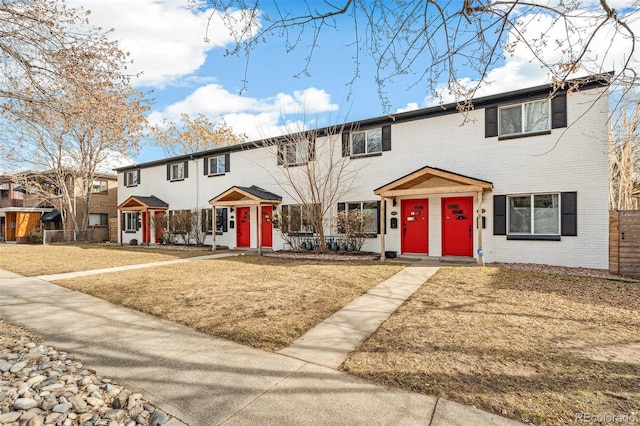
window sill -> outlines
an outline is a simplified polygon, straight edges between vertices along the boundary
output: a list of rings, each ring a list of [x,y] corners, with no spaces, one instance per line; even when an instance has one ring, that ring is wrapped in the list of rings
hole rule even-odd
[[[129,188],[133,187],[137,187],[139,185],[137,184],[132,184],[128,185],[125,185],[125,187]]]
[[[501,140],[508,140],[513,139],[530,137],[534,136],[545,135],[551,134],[551,130],[546,130],[542,131],[525,133],[521,133],[508,135],[500,136],[498,138],[499,142]]]
[[[97,195],[108,195],[108,192],[106,191],[102,191],[100,192],[91,192],[92,196]]]
[[[528,240],[549,241],[561,241],[561,235],[507,235],[507,240]]]
[[[179,178],[181,179],[170,179],[170,182],[177,182],[186,180],[183,178]]]
[[[133,234],[137,233],[137,231],[127,230],[125,230],[124,233],[129,234]]]
[[[287,163],[281,164],[285,167],[288,168],[293,167],[297,167],[304,166],[308,164],[308,160],[307,162],[304,162],[292,164],[285,164]]]
[[[350,159],[355,159],[368,158],[373,157],[382,156],[382,152],[376,152],[374,153],[358,154],[350,156]]]
[[[216,173],[214,174],[208,174],[207,177],[214,177],[223,176],[226,174],[224,173]]]

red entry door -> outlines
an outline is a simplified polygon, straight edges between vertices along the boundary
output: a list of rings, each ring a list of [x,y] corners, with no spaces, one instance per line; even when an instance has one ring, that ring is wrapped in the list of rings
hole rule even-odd
[[[272,247],[272,206],[263,206],[262,209],[262,247]]]
[[[236,228],[237,242],[237,247],[250,247],[250,207],[240,207],[236,209],[237,224]]]
[[[410,199],[401,201],[402,229],[401,244],[403,253],[411,253],[428,254],[428,199]]]
[[[474,219],[473,208],[473,197],[453,197],[442,199],[442,250],[444,256],[473,256],[473,223]]]
[[[159,243],[160,242],[160,238],[162,238],[164,233],[164,212],[160,211],[156,211],[155,214],[154,218],[155,238],[155,243]]]

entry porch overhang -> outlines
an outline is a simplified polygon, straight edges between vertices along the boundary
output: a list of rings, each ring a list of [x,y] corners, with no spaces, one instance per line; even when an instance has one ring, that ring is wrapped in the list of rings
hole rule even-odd
[[[231,207],[238,206],[263,205],[273,205],[280,204],[282,200],[282,197],[253,185],[249,187],[234,186],[217,196],[213,198],[209,201],[210,205]]]
[[[258,241],[258,253],[262,255],[262,221],[260,215],[261,206],[274,206],[282,203],[282,197],[278,195],[265,190],[257,186],[253,185],[249,187],[233,186],[219,195],[213,198],[209,201],[214,211],[217,206],[227,207],[254,206],[258,207],[257,231]],[[215,250],[215,233],[212,233],[212,250]]]
[[[386,198],[393,198],[405,196],[437,194],[445,194],[469,192],[486,192],[491,191],[493,186],[491,182],[478,179],[431,167],[424,167],[374,190],[374,194]]]
[[[482,208],[483,194],[492,190],[493,184],[487,181],[427,166],[399,178],[374,190],[374,194],[381,197],[380,229],[384,229],[386,198],[395,199],[399,197],[413,197],[433,195],[448,195],[466,193],[475,193],[477,197],[477,211],[478,223],[482,224]],[[483,266],[482,235],[482,226],[478,226],[477,238],[478,256],[478,262]],[[385,260],[385,240],[383,232],[380,239],[381,245],[381,259]]]
[[[169,206],[168,204],[155,196],[151,195],[152,196],[131,196],[128,198],[117,207],[119,211],[147,211],[151,209],[156,210],[167,210]]]

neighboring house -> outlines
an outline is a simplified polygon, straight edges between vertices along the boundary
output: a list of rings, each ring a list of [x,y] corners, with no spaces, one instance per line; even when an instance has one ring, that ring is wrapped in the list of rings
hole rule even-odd
[[[608,83],[596,79],[569,93],[560,90],[549,100],[550,86],[542,86],[475,99],[472,110],[461,114],[454,103],[344,124],[342,134],[332,135],[330,129],[320,129],[318,138],[296,147],[284,138],[276,153],[266,140],[227,147],[117,169],[120,242],[158,243],[160,235],[150,225],[156,216],[196,207],[205,210],[206,242],[235,247],[270,247],[276,251],[288,247],[271,219],[288,215],[288,231],[311,235],[310,229],[294,200],[286,195],[277,171],[311,161],[321,164],[331,148],[349,163],[347,167],[358,175],[347,193],[332,208],[332,212],[357,210],[375,215],[380,220],[362,249],[371,251],[473,259],[480,262],[520,262],[601,268],[608,268]],[[337,235],[327,224],[326,235]]]
[[[68,213],[66,227],[62,222],[62,204],[53,196],[43,196],[42,191],[32,190],[29,186],[29,182],[36,183],[40,187],[46,186],[48,191],[55,195],[58,191],[55,184],[47,172],[23,172],[14,178],[6,177],[11,183],[5,184],[11,186],[10,192],[19,206],[5,207],[3,203],[0,209],[0,217],[4,217],[2,224],[3,234],[5,241],[29,242],[29,234],[32,230],[40,227],[50,230],[74,229],[73,222],[71,215],[75,214],[77,222],[81,221],[84,202],[76,184],[71,177],[67,178],[66,184],[73,189],[74,196],[72,200],[73,207]],[[99,174],[93,182],[93,187],[89,208],[89,228],[93,229],[95,241],[100,241],[108,239],[109,219],[115,218],[117,214],[117,176],[110,174]]]

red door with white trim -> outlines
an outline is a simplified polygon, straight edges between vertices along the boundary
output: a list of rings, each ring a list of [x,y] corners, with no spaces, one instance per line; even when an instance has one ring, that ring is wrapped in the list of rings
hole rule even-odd
[[[442,250],[443,256],[473,256],[473,225],[474,221],[473,206],[473,197],[451,197],[442,199]]]
[[[159,243],[164,234],[164,212],[162,211],[156,211],[154,217],[155,243]]]
[[[240,247],[250,247],[250,207],[240,207],[236,209],[237,224],[236,226],[237,246]]]
[[[428,199],[410,199],[401,201],[402,228],[401,241],[402,253],[409,253],[428,254]]]
[[[262,226],[262,247],[272,247],[272,206],[262,206],[262,223],[261,228]]]

